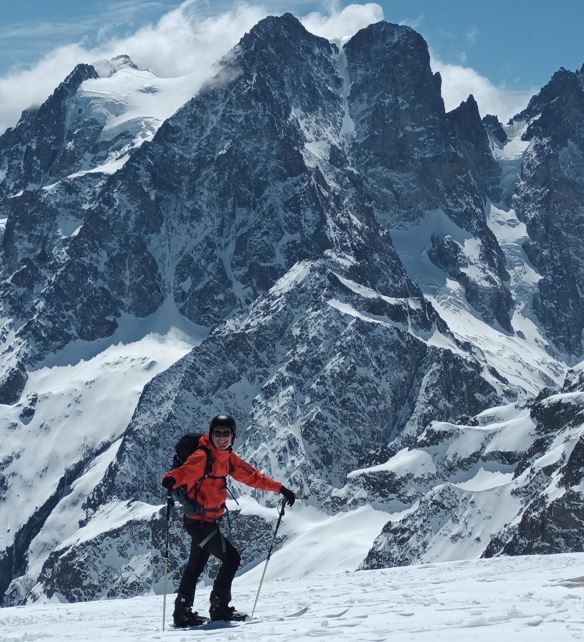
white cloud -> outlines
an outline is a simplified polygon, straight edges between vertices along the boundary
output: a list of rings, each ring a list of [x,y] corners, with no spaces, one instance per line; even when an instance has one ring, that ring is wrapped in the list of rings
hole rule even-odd
[[[491,80],[469,67],[445,63],[435,57],[431,57],[431,65],[434,72],[438,71],[442,78],[442,94],[447,112],[456,107],[472,93],[477,101],[481,115],[496,114],[503,123],[510,118],[523,109],[534,92],[533,90],[514,90],[495,85]]]
[[[156,24],[143,27],[128,37],[111,39],[94,48],[86,48],[78,44],[74,44],[58,47],[42,58],[31,68],[10,73],[0,77],[0,132],[16,123],[23,109],[43,102],[76,65],[83,62],[87,63],[121,54],[128,54],[140,68],[146,68],[163,77],[184,77],[184,82],[176,84],[178,94],[168,97],[170,112],[195,93],[203,81],[210,77],[218,60],[255,24],[269,12],[260,5],[242,5],[216,16],[203,16],[198,13],[196,1],[188,0],[177,8],[165,14]]]
[[[351,4],[339,11],[334,4],[327,14],[312,12],[301,20],[306,29],[312,33],[331,40],[347,40],[361,29],[366,27],[370,24],[383,20],[384,15],[382,7],[374,2],[366,4]]]
[[[190,75],[199,82],[208,76],[210,68],[237,43],[239,39],[267,14],[266,9],[258,5],[243,5],[219,15],[203,17],[197,12],[197,4],[193,0],[189,0],[176,9],[164,15],[156,25],[142,28],[130,37],[110,41],[101,50],[105,56],[127,53],[139,66],[148,68],[159,76],[175,76]]]

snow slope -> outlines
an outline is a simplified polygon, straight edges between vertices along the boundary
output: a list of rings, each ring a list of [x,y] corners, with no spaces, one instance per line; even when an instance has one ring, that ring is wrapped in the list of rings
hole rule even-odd
[[[0,610],[0,625],[3,640],[10,642],[40,640],[51,641],[141,640],[251,640],[261,642],[310,640],[363,641],[412,640],[418,642],[441,640],[456,642],[504,640],[538,642],[580,640],[584,632],[583,604],[584,594],[584,554],[572,554],[507,558],[465,562],[455,562],[356,572],[333,572],[296,580],[276,579],[274,571],[280,553],[276,553],[264,584],[254,620],[244,624],[212,623],[191,631],[175,630],[170,626],[173,594],[167,600],[167,630],[162,632],[162,596],[150,596],[131,599],[69,604],[28,605]],[[234,588],[235,603],[240,609],[251,610],[258,585],[256,574],[247,574],[236,580]],[[209,589],[204,588],[197,597],[196,606],[202,613],[206,608]]]
[[[513,210],[506,212],[490,205],[488,222],[503,250],[511,276],[511,290],[517,305],[511,322],[515,333],[511,334],[484,321],[468,303],[462,286],[433,264],[428,254],[432,244],[432,236],[449,235],[462,245],[466,252],[470,252],[470,236],[439,211],[429,212],[420,222],[406,230],[392,230],[392,240],[409,276],[415,281],[458,339],[472,343],[480,352],[486,363],[515,386],[523,399],[536,395],[544,386],[560,386],[567,368],[553,353],[549,343],[542,335],[532,317],[529,304],[539,277],[530,266],[520,245],[526,236],[525,226],[518,221]],[[501,385],[495,377],[489,382],[497,388]]]

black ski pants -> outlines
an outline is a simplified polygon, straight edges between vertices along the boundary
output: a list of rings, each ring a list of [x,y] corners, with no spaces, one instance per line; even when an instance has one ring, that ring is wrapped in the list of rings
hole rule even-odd
[[[231,586],[241,560],[238,552],[231,542],[222,534],[216,522],[197,521],[184,518],[184,527],[191,537],[190,555],[183,572],[178,592],[186,597],[189,603],[193,604],[196,584],[211,554],[223,562],[214,583],[211,595],[211,601],[217,598],[221,605],[227,606],[231,600]]]

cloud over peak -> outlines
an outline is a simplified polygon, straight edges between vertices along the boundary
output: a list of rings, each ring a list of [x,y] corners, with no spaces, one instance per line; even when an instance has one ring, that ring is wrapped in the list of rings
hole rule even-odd
[[[203,82],[215,73],[217,63],[258,21],[271,12],[262,4],[241,4],[212,15],[201,13],[200,4],[192,0],[188,0],[165,14],[156,23],[143,26],[129,36],[111,38],[90,49],[79,43],[72,43],[55,48],[27,69],[14,71],[0,77],[0,132],[16,123],[23,109],[42,103],[77,64],[112,58],[120,54],[128,54],[140,68],[148,69],[161,77],[181,77],[182,81],[176,84],[176,95],[169,98],[168,115],[196,93]],[[529,97],[526,92],[515,92],[497,86],[472,68],[449,64],[434,58],[432,62],[433,69],[441,73],[443,80],[443,94],[447,110],[455,107],[471,93],[475,96],[482,113],[495,113],[506,119],[521,108]],[[346,41],[359,30],[384,18],[382,7],[377,3],[353,4],[340,8],[337,3],[332,3],[326,12],[313,11],[300,19],[303,25],[311,32],[331,40]]]

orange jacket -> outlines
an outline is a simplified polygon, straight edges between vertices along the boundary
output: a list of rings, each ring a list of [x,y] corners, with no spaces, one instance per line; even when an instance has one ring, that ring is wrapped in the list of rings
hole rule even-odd
[[[219,519],[223,514],[225,509],[224,505],[227,498],[226,477],[231,476],[236,480],[254,488],[276,492],[280,492],[282,485],[269,477],[259,472],[239,457],[232,450],[220,450],[216,448],[209,437],[205,435],[200,440],[200,445],[206,447],[211,453],[213,463],[210,476],[204,477],[207,454],[200,448],[195,450],[187,459],[183,465],[165,473],[162,478],[171,477],[175,479],[174,489],[185,485],[187,498],[195,501],[205,509],[205,515],[187,516],[188,519],[211,521]]]

